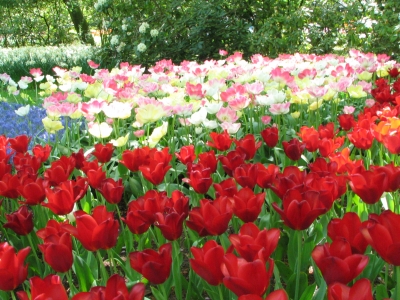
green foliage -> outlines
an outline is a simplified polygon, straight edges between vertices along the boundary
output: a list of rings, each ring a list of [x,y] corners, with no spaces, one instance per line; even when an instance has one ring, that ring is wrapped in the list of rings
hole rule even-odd
[[[96,56],[96,48],[88,46],[82,46],[62,46],[40,47],[22,47],[17,49],[9,48],[0,48],[0,74],[5,73],[9,75],[15,80],[19,80],[21,76],[28,76],[31,68],[40,68],[44,74],[52,74],[52,68],[56,66],[63,68],[71,68],[77,66],[82,67],[82,71],[86,73],[90,73],[90,68],[88,67],[87,60],[92,59]]]

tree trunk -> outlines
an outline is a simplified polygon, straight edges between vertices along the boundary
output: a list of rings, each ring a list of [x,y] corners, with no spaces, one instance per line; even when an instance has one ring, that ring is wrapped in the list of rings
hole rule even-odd
[[[63,1],[67,8],[75,29],[80,39],[83,43],[88,44],[94,45],[94,41],[93,37],[92,37],[89,29],[89,25],[85,18],[81,9],[76,0],[63,0]]]

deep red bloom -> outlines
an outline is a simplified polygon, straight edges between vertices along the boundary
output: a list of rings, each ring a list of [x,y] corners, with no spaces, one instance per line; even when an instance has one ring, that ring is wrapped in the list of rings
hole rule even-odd
[[[145,285],[140,282],[133,286],[130,293],[126,285],[125,279],[121,275],[115,274],[109,278],[107,282],[106,287],[100,286],[92,287],[89,292],[81,292],[73,296],[71,300],[143,300],[145,292]]]
[[[145,165],[150,163],[150,154],[155,153],[153,152],[158,151],[154,148],[150,148],[146,146],[145,147],[132,150],[125,150],[122,155],[122,159],[120,162],[127,167],[130,171],[134,172],[139,170],[140,165]]]
[[[173,156],[168,153],[169,148],[167,147],[160,151],[155,151],[150,158],[150,162],[147,164],[142,164],[139,168],[143,175],[146,180],[150,181],[154,185],[161,184],[167,172],[171,167],[169,164]]]
[[[400,74],[399,69],[395,67],[394,67],[390,69],[389,68],[388,72],[390,76],[390,77],[395,78],[399,76]]]
[[[83,197],[86,192],[87,188],[87,182],[85,178],[81,178],[76,181],[70,180],[63,182],[58,186],[52,189],[50,188],[46,188],[45,191],[47,199],[47,203],[43,202],[40,204],[50,209],[54,213],[58,215],[63,215],[67,214],[71,212],[73,208],[75,203]]]
[[[161,246],[158,252],[151,249],[147,249],[143,251],[137,251],[129,253],[130,264],[133,269],[144,276],[149,281],[154,284],[160,284],[166,281],[169,277],[172,263],[172,245],[168,243]]]
[[[19,235],[26,235],[30,233],[33,229],[34,226],[33,221],[33,215],[32,211],[29,211],[27,206],[23,205],[16,211],[10,214],[6,214],[7,221],[3,226],[4,228],[8,228],[12,230]]]
[[[17,189],[19,193],[25,200],[24,204],[33,205],[37,205],[44,201],[46,197],[45,190],[43,186],[43,179],[39,177],[35,181],[31,179],[27,179],[23,181],[21,185]]]
[[[294,138],[288,142],[287,141],[283,141],[282,144],[285,153],[288,158],[295,161],[300,159],[303,152],[306,146],[306,144],[299,141],[298,139]]]
[[[272,204],[273,207],[280,215],[285,224],[289,227],[296,230],[303,230],[308,228],[314,221],[317,217],[325,213],[326,213],[327,209],[319,199],[319,193],[315,191],[307,191],[303,193],[295,189],[291,189],[286,192],[283,198],[283,210],[275,203]]]
[[[15,169],[17,170],[19,174],[23,173],[32,175],[36,178],[37,173],[42,164],[42,161],[34,156],[33,156],[26,152],[27,153],[16,153],[13,158],[13,161]]]
[[[189,180],[184,180],[190,183],[190,184],[195,191],[200,194],[206,194],[213,182],[211,176],[211,169],[201,164],[196,164],[192,166],[189,176]]]
[[[289,300],[289,298],[287,294],[283,289],[279,289],[272,292],[264,299],[267,300]],[[257,295],[253,294],[246,294],[248,295],[243,295],[238,298],[238,300],[264,300],[263,298]]]
[[[28,272],[28,265],[24,266],[24,261],[31,249],[30,247],[25,248],[20,250],[17,255],[14,248],[6,242],[2,242],[4,243],[0,243],[0,290],[5,291],[9,291],[13,290],[19,286],[27,278]]]
[[[233,204],[233,213],[240,219],[244,222],[254,222],[258,217],[261,212],[262,206],[265,200],[265,192],[257,194],[254,194],[253,190],[247,187],[245,187],[238,191],[238,193],[232,198],[234,199]]]
[[[388,263],[396,266],[400,266],[400,258],[399,254],[400,248],[400,215],[396,214],[389,210],[386,210],[379,215],[371,214],[369,216],[369,220],[366,226],[361,229],[361,231],[364,237],[374,250]]]
[[[164,214],[160,213],[156,213],[155,218],[156,216],[155,226],[157,226],[160,230],[163,236],[168,240],[172,241],[178,239],[182,235],[183,229],[183,223],[186,217],[187,216],[183,213],[180,214],[174,211]]]
[[[328,286],[329,285],[336,282],[347,284],[359,275],[368,263],[368,256],[357,254],[352,254],[350,243],[344,239],[338,238],[333,241],[332,244],[327,243],[315,247],[311,254],[313,259],[320,270]]]
[[[21,185],[20,179],[18,175],[11,175],[10,173],[5,173],[0,181],[0,196],[13,199],[18,198],[19,194],[18,189]]]
[[[253,134],[247,134],[246,136],[239,140],[234,140],[234,141],[236,145],[236,149],[237,151],[245,153],[245,160],[249,160],[253,159],[256,153],[256,152],[261,145],[261,142],[256,142]]]
[[[215,240],[209,240],[204,244],[202,248],[196,247],[191,247],[191,251],[193,255],[193,259],[190,259],[190,264],[193,271],[210,284],[216,286],[223,282],[223,275],[221,270],[221,266],[223,262],[224,250],[222,246],[218,245]]]
[[[34,156],[38,159],[43,163],[44,162],[49,158],[51,151],[51,146],[47,144],[45,146],[39,145],[35,145],[32,150]]]
[[[273,164],[269,164],[267,168],[262,164],[261,163],[257,163],[258,166],[256,180],[257,180],[257,184],[262,188],[270,188],[270,187],[279,171],[279,167]]]
[[[72,173],[75,167],[75,160],[72,156],[70,157],[63,156],[59,159],[51,163],[51,167],[44,172],[44,178],[48,184],[48,185],[52,186],[56,186],[63,182],[68,180],[69,177]]]
[[[84,171],[87,177],[89,185],[93,188],[98,189],[99,189],[104,180],[106,180],[106,172],[102,170],[102,167],[100,166],[99,165],[97,169],[90,169],[86,171],[87,170]],[[84,166],[82,169],[82,171],[84,167],[85,168]]]
[[[86,162],[84,155],[84,154],[82,147],[79,151],[71,154],[71,157],[75,159],[75,166],[77,169],[81,169],[83,167],[83,163]]]
[[[215,155],[214,149],[210,151],[207,152],[203,152],[198,155],[199,159],[198,163],[210,169],[211,173],[214,173],[216,170],[218,161]]]
[[[343,130],[348,131],[353,128],[356,124],[355,119],[354,121],[354,116],[351,114],[342,114],[338,116],[338,121],[340,126]]]
[[[231,204],[228,197],[219,197],[212,201],[204,199],[200,200],[200,207],[196,207],[192,209],[189,213],[189,220],[186,221],[186,225],[191,229],[197,232],[200,236],[215,235],[219,235],[225,232],[232,217],[232,211]]]
[[[335,132],[334,127],[334,123],[332,122],[330,122],[325,125],[319,125],[318,130],[319,135],[320,139],[326,138],[329,139],[333,139],[337,133],[338,131],[337,129]]]
[[[20,135],[13,138],[9,138],[8,140],[10,144],[10,147],[18,153],[24,153],[28,151],[28,148],[31,138],[25,135]]]
[[[301,171],[298,167],[294,166],[289,166],[284,169],[282,173],[278,173],[274,178],[273,183],[270,187],[279,198],[283,199],[284,194],[290,189],[296,188],[300,185],[303,185],[307,175],[306,171]]]
[[[279,138],[278,132],[278,128],[276,127],[268,127],[261,131],[261,135],[264,141],[267,145],[268,147],[272,148],[276,146],[278,142]]]
[[[400,189],[400,166],[394,166],[393,162],[391,162],[391,163],[384,166],[370,166],[370,170],[372,171],[376,171],[380,172],[381,171],[386,173],[387,177],[387,186],[385,190],[387,192],[392,192],[397,190]]]
[[[306,145],[305,147],[309,152],[313,152],[317,150],[318,149],[319,135],[318,131],[312,127],[302,126],[298,135],[305,144]]]
[[[272,259],[268,259],[268,270],[266,267],[266,262],[260,259],[257,259],[251,262],[247,262],[245,259],[236,257],[233,253],[227,253],[224,257],[222,267],[222,271],[224,275],[223,282],[225,286],[238,296],[249,294],[254,294],[260,296],[264,294],[269,285],[270,278],[273,272],[274,264]]]
[[[373,171],[360,171],[362,172],[352,174],[349,176],[350,180],[349,184],[354,193],[356,193],[364,202],[368,204],[372,204],[377,203],[380,199],[383,193],[387,187],[387,176],[385,172],[377,170]]]
[[[346,212],[342,219],[337,218],[331,219],[327,227],[328,235],[332,240],[339,238],[343,238],[347,240],[350,244],[353,254],[364,254],[365,251],[368,245],[368,243],[363,236],[361,232],[361,229],[364,223],[362,223],[359,217],[356,213],[352,212]]]
[[[257,179],[258,169],[258,164],[242,164],[233,170],[233,176],[239,185],[243,187],[247,187],[252,189],[255,187]]]
[[[66,232],[62,233],[49,235],[44,238],[44,243],[37,246],[43,254],[45,262],[48,264],[57,272],[63,273],[68,271],[72,266],[73,262],[72,245],[72,240],[70,234]]]
[[[371,129],[370,120],[366,119],[362,119],[364,120],[359,121],[355,127],[354,127],[352,132],[347,134],[347,136],[350,142],[356,147],[360,149],[366,150],[370,148],[371,148],[374,138],[373,134]]]
[[[193,163],[196,158],[194,145],[187,145],[189,146],[184,146],[181,148],[179,153],[177,152],[176,151],[175,155],[184,165],[186,165],[189,163]]]
[[[108,212],[105,206],[100,205],[94,208],[92,215],[90,215],[81,210],[74,212],[74,215],[76,219],[76,228],[68,224],[64,225],[63,228],[79,240],[82,244],[84,248],[90,251],[96,251],[100,249],[108,249],[113,248],[116,244],[118,236],[119,222],[115,220],[112,212]]]
[[[384,145],[388,150],[390,153],[395,154],[400,154],[400,131],[399,129],[396,133],[396,134],[391,135],[387,135],[383,137],[383,141],[382,141]]]
[[[45,228],[39,229],[36,233],[38,237],[44,240],[47,238],[52,235],[56,235],[60,237],[65,231],[63,228],[65,224],[68,224],[68,221],[67,221],[63,223],[58,223],[56,220],[52,219],[48,221]]]
[[[210,136],[212,140],[213,141],[208,141],[206,144],[210,147],[216,148],[217,150],[221,151],[225,151],[229,149],[233,141],[226,130],[224,132],[219,134],[220,133],[212,132],[211,131]]]
[[[219,183],[214,183],[213,185],[215,190],[216,198],[223,196],[232,197],[237,193],[237,186],[235,181],[233,178],[229,178],[222,181],[218,184]]]
[[[106,200],[108,202],[112,204],[118,204],[121,200],[123,195],[124,189],[123,183],[122,182],[122,178],[121,178],[117,181],[111,178],[108,178],[102,181],[100,186],[98,189],[103,196]]]
[[[141,213],[145,211],[144,205],[145,201],[143,197],[141,197],[136,200],[132,201],[128,204],[128,209],[126,218],[122,218],[123,222],[127,225],[130,231],[135,234],[141,234],[147,231],[151,225],[154,218],[151,212],[151,221],[148,220],[148,218],[143,218],[143,213]]]
[[[373,300],[371,285],[370,281],[366,278],[362,278],[357,281],[351,288],[341,283],[335,283],[331,284],[328,288],[328,300]]]
[[[330,155],[342,146],[344,142],[344,137],[336,137],[338,138],[330,139],[324,138],[318,141],[318,150],[322,157],[327,157]]]
[[[114,148],[113,144],[109,143],[108,143],[104,145],[100,143],[94,145],[95,150],[92,153],[98,160],[101,163],[106,163],[110,161],[112,157],[114,149]]]
[[[218,157],[226,174],[230,176],[233,176],[233,171],[238,167],[243,164],[245,164],[245,154],[236,150],[231,150],[233,151],[228,152],[228,154],[224,156],[222,155]]]
[[[229,235],[229,239],[237,252],[241,257],[250,262],[256,259],[261,259],[266,262],[271,255],[275,250],[278,244],[280,236],[280,230],[275,228],[267,230],[267,229],[260,230],[254,223],[245,223],[240,229],[239,234],[233,234]]]
[[[51,274],[42,279],[38,276],[30,277],[29,281],[31,289],[30,294],[30,299],[25,291],[21,291],[17,292],[17,295],[20,300],[35,300],[48,299],[67,300],[69,299],[65,289],[59,276],[57,275]]]

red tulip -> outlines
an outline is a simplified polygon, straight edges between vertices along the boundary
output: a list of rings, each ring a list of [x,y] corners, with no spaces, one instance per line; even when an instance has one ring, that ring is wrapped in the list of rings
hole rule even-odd
[[[391,135],[387,135],[383,137],[383,143],[390,153],[395,154],[400,154],[400,131],[398,128],[398,130],[395,134]]]
[[[21,185],[20,179],[18,175],[11,175],[10,173],[6,173],[2,178],[0,181],[0,196],[13,199],[18,198],[19,194],[18,189]]]
[[[196,207],[192,209],[189,213],[189,220],[186,221],[186,225],[191,229],[197,232],[200,236],[215,235],[219,235],[225,232],[232,217],[232,211],[231,204],[228,197],[219,197],[212,201],[204,199],[200,201],[200,207]]]
[[[318,131],[312,127],[302,126],[298,135],[305,144],[306,145],[305,147],[309,152],[313,152],[317,150],[318,149],[319,135]]]
[[[184,146],[181,148],[179,153],[177,152],[176,151],[175,155],[184,165],[186,165],[189,163],[193,163],[196,158],[194,145],[187,145],[189,146]]]
[[[289,298],[287,294],[283,289],[280,289],[270,293],[265,299],[266,300],[289,300]],[[247,294],[249,295],[243,295],[238,298],[238,300],[264,300],[260,296],[252,294]]]
[[[84,171],[87,177],[89,185],[93,188],[95,189],[99,189],[104,180],[106,180],[106,173],[107,172],[103,171],[101,166],[97,166],[99,167],[96,169],[91,169]],[[83,170],[85,167],[82,168],[82,169]]]
[[[189,176],[190,180],[187,179],[183,180],[187,182],[193,187],[194,191],[200,194],[206,194],[213,182],[211,176],[211,169],[201,164],[196,164],[192,166]]]
[[[43,202],[40,204],[50,209],[54,213],[58,215],[64,215],[72,212],[75,203],[83,197],[86,192],[87,187],[87,183],[85,179],[78,179],[76,182],[71,180],[66,181],[61,183],[59,186],[52,189],[50,188],[46,188],[45,191],[47,199],[47,203]]]
[[[377,170],[373,171],[362,171],[358,173],[354,173],[349,176],[350,180],[349,184],[354,193],[355,193],[360,197],[362,201],[368,204],[372,204],[377,203],[380,199],[383,193],[387,187],[387,176],[385,172]]]
[[[207,144],[210,148],[211,147],[215,148],[220,151],[225,151],[229,149],[233,141],[226,130],[224,132],[220,134],[215,132],[211,132],[210,135],[212,141],[208,141]]]
[[[322,157],[326,157],[330,155],[342,146],[344,142],[344,137],[336,137],[338,138],[330,139],[324,138],[318,141],[318,150]]]
[[[109,143],[105,144],[105,145],[98,143],[99,144],[95,144],[94,147],[95,151],[91,153],[97,158],[100,163],[106,163],[110,161],[111,160],[114,149],[114,148],[113,144]]]
[[[20,135],[13,138],[9,138],[10,147],[18,153],[24,153],[28,151],[28,147],[31,140],[32,139],[27,137],[29,136],[24,135]]]
[[[277,173],[274,179],[273,183],[270,187],[279,198],[283,199],[284,194],[290,189],[295,188],[299,186],[304,184],[307,174],[305,170],[301,171],[298,167],[294,166],[289,166],[284,169],[282,173]]]
[[[130,292],[129,292],[124,278],[117,274],[113,274],[107,281],[106,287],[100,286],[92,287],[89,292],[81,292],[73,296],[71,300],[143,300],[145,292],[145,286],[142,282],[135,284],[132,288]]]
[[[265,200],[265,192],[256,194],[249,188],[245,187],[238,191],[238,192],[233,198],[233,213],[240,219],[244,222],[254,222],[258,217],[261,212],[262,206]]]
[[[213,185],[215,190],[216,198],[218,198],[222,196],[233,197],[237,192],[237,186],[235,181],[233,178],[229,178],[220,182],[219,184],[215,183]]]
[[[286,156],[292,160],[296,161],[300,159],[303,152],[306,146],[306,144],[299,141],[298,139],[294,138],[288,142],[287,141],[283,141],[282,144]]]
[[[158,252],[151,249],[147,249],[143,251],[137,251],[129,253],[130,264],[133,269],[144,276],[149,281],[154,284],[160,284],[166,281],[169,277],[172,263],[172,245],[168,243],[161,246]]]
[[[108,203],[114,204],[118,204],[121,200],[123,195],[124,189],[123,183],[122,182],[122,178],[121,178],[117,181],[111,178],[108,178],[102,181],[100,186],[98,189]]]
[[[48,299],[67,300],[69,299],[65,289],[59,276],[51,274],[42,279],[37,276],[31,277],[29,281],[31,289],[30,298],[28,296],[26,292],[22,291],[17,292],[17,295],[20,300],[37,300]]]
[[[27,205],[23,205],[16,211],[10,214],[6,214],[6,217],[7,221],[3,226],[4,228],[8,228],[12,230],[19,235],[26,235],[30,233],[33,229],[34,226],[33,221],[33,214],[30,210],[29,212]]]
[[[318,128],[319,138],[322,139],[326,138],[329,139],[333,139],[337,133],[338,131],[337,129],[335,133],[334,127],[334,123],[332,122],[330,122],[325,125],[321,124]]]
[[[65,232],[58,235],[54,234],[47,236],[44,240],[44,244],[37,245],[42,253],[43,253],[44,259],[55,271],[63,273],[69,271],[72,266],[73,262],[72,245],[72,240],[70,234]]]
[[[340,125],[340,126],[344,131],[348,131],[352,129],[356,124],[355,119],[354,121],[354,116],[351,114],[342,114],[338,116],[338,121]]]
[[[64,225],[64,229],[71,234],[81,242],[84,248],[90,251],[96,251],[100,249],[109,249],[114,247],[117,241],[119,228],[119,222],[115,220],[112,212],[108,212],[105,206],[100,205],[94,208],[92,215],[90,215],[81,210],[74,212],[74,215],[76,219],[76,228],[68,224]]]
[[[350,243],[344,239],[338,238],[333,241],[332,244],[326,243],[324,245],[316,246],[312,252],[312,257],[322,274],[328,286],[329,285],[336,282],[340,283],[347,284],[358,276],[366,266],[368,263],[368,256],[357,254],[352,254]]]
[[[257,184],[262,188],[270,188],[274,180],[279,172],[279,167],[273,164],[269,164],[267,168],[262,164],[261,163],[257,163],[258,166],[256,180],[257,180]]]
[[[229,239],[239,255],[249,262],[253,261],[256,259],[261,259],[266,262],[268,259],[275,250],[278,244],[280,233],[279,229],[274,228],[269,230],[265,229],[261,230],[253,223],[245,223],[240,229],[239,234],[233,234],[229,235]]]
[[[17,170],[19,174],[23,173],[31,175],[33,178],[31,179],[36,179],[37,175],[37,173],[42,164],[42,161],[34,156],[33,156],[28,153],[16,153],[13,158],[13,161],[15,169]]]
[[[303,193],[295,189],[291,189],[286,192],[283,198],[283,209],[279,208],[279,206],[275,203],[272,204],[273,208],[279,213],[282,219],[287,226],[295,230],[303,230],[308,228],[314,221],[317,217],[325,213],[326,213],[327,209],[319,199],[319,193],[315,191],[307,191]]]
[[[274,264],[272,259],[268,259],[268,269],[266,268],[266,264],[263,260],[257,259],[251,262],[247,262],[245,259],[236,257],[233,253],[227,253],[224,257],[222,268],[222,272],[224,276],[223,281],[225,286],[238,296],[249,294],[254,294],[260,296],[264,294],[269,285],[270,278],[273,272]]]
[[[216,286],[223,282],[223,275],[221,270],[221,266],[223,262],[224,250],[222,246],[218,245],[216,241],[211,240],[206,242],[202,248],[195,247],[191,247],[191,251],[194,258],[190,259],[190,264],[193,271],[210,284]]]
[[[235,150],[228,152],[228,154],[224,156],[222,155],[218,157],[226,174],[230,176],[233,176],[233,171],[238,167],[243,164],[245,164],[245,154],[236,150]]]
[[[128,209],[126,218],[122,218],[123,222],[127,225],[130,231],[134,234],[141,234],[147,231],[151,225],[153,220],[153,215],[154,214],[150,213],[151,217],[151,221],[147,220],[150,218],[142,218],[142,212],[145,212],[144,203],[145,201],[143,197],[141,197],[136,200],[132,201],[128,204]]]
[[[253,159],[256,153],[256,152],[261,145],[261,142],[256,142],[253,134],[247,134],[246,136],[239,140],[234,140],[234,141],[236,145],[236,150],[245,154],[245,160],[249,160]]]
[[[178,239],[182,235],[183,229],[183,223],[186,218],[185,214],[180,214],[174,211],[173,211],[166,214],[158,213],[156,213],[156,217],[155,226],[159,228],[160,229],[163,236],[168,240],[172,241]]]
[[[331,284],[328,288],[328,300],[373,300],[371,285],[370,281],[366,278],[362,278],[355,283],[351,288],[341,283],[335,283]]]
[[[258,164],[242,164],[234,169],[233,172],[233,176],[239,185],[243,187],[247,187],[251,189],[255,187],[257,179],[258,168]]]
[[[272,148],[276,146],[278,142],[279,138],[278,132],[278,128],[276,127],[268,127],[270,128],[265,128],[265,129],[261,131],[261,135],[264,141],[267,145],[268,147]]]
[[[44,162],[49,158],[51,151],[51,146],[47,144],[45,146],[39,145],[35,145],[32,149],[33,155],[43,163]]]
[[[81,148],[78,152],[70,154],[73,159],[75,159],[75,168],[80,170],[82,167],[84,162],[86,161],[84,155],[83,149]]]
[[[146,180],[150,181],[154,185],[161,184],[167,172],[171,167],[169,164],[172,158],[172,155],[168,154],[169,149],[166,146],[162,151],[158,151],[154,152],[153,156],[152,156],[149,164],[142,164],[139,168],[143,175]]]
[[[33,206],[33,205],[37,205],[43,202],[46,198],[45,189],[43,185],[43,179],[41,178],[37,178],[36,181],[29,179],[25,180],[17,189],[20,195],[25,199],[24,203]]]
[[[158,151],[154,148],[150,149],[149,147],[145,146],[145,147],[132,150],[125,150],[122,155],[122,159],[120,162],[124,165],[131,171],[133,172],[138,171],[140,166],[143,165],[149,164],[151,159],[150,158],[150,154],[155,153],[153,152]]]
[[[59,159],[51,163],[51,167],[44,172],[44,178],[48,185],[52,186],[56,186],[63,182],[68,180],[70,175],[71,175],[75,167],[75,160],[72,156],[70,157],[63,156]]]
[[[368,245],[368,243],[363,236],[361,232],[361,229],[364,223],[362,223],[359,217],[355,212],[349,212],[344,215],[342,219],[337,218],[331,219],[328,225],[327,232],[332,241],[338,238],[343,238],[347,240],[350,244],[353,254],[364,254],[365,251]]]
[[[215,173],[217,168],[217,165],[218,161],[213,150],[210,151],[201,153],[198,155],[199,159],[198,163],[210,169],[211,173]]]
[[[24,266],[24,261],[31,249],[30,247],[25,248],[21,250],[16,255],[14,247],[5,242],[0,243],[0,290],[5,291],[10,291],[16,289],[20,284],[24,282],[27,277],[28,273],[28,265]]]
[[[374,250],[387,262],[396,266],[400,266],[400,257],[398,254],[400,250],[400,215],[396,214],[389,210],[386,210],[379,215],[371,214],[369,216],[369,220],[366,226],[361,229],[361,231],[364,237]]]
[[[381,171],[386,173],[387,177],[387,186],[385,190],[387,192],[392,192],[397,191],[400,187],[400,166],[394,166],[393,162],[391,162],[391,163],[384,166],[370,166],[370,170],[375,172],[376,171],[380,172]]]
[[[366,119],[361,120],[357,123],[352,132],[347,134],[347,136],[351,143],[353,143],[355,147],[365,150],[371,148],[374,138],[370,125],[370,120]]]

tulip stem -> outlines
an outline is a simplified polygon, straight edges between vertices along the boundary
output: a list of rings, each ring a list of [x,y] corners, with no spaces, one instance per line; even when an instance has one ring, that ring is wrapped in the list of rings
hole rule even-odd
[[[295,298],[293,299],[298,300],[299,298],[299,291],[300,279],[301,265],[301,261],[302,237],[302,232],[303,231],[299,230],[297,232],[296,230],[298,250],[297,252],[298,256],[297,258],[296,273],[296,279],[295,294]]]
[[[218,286],[218,289],[220,300],[224,300],[223,292],[222,291],[222,287],[220,283]]]
[[[13,300],[17,300],[16,299],[13,289],[10,293],[11,293],[11,296]]]
[[[39,272],[40,276],[43,276],[41,268],[41,264],[38,256],[36,250],[36,248],[33,243],[31,238],[30,233],[26,235],[30,246],[35,257],[36,262],[37,266],[38,274]]]
[[[108,279],[108,275],[106,269],[105,270],[104,260],[100,253],[99,249],[97,252],[96,250],[97,259],[98,257],[98,262],[100,266],[101,274],[102,272],[102,277],[100,281],[105,284],[106,283]]]
[[[400,300],[400,266],[396,266],[395,268],[396,274],[396,293],[395,298],[396,300]]]

